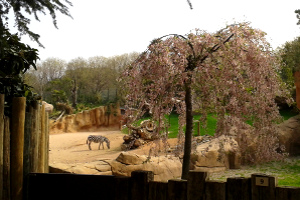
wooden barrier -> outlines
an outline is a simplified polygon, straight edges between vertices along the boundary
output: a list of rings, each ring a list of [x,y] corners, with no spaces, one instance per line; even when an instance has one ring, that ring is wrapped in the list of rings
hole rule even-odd
[[[45,153],[46,155],[45,150],[46,145],[45,142],[45,119],[44,121],[45,115],[45,105],[42,105],[41,112],[40,110],[40,115],[39,120],[40,118],[40,123],[41,131],[39,137],[38,150],[39,148],[38,155],[38,170],[36,170],[40,173],[44,173],[45,171]]]
[[[4,116],[4,95],[0,94],[0,200],[19,200],[27,199],[27,182],[28,174],[34,172],[38,172],[39,166],[41,172],[49,172],[48,158],[49,154],[49,124],[48,113],[42,114],[40,102],[33,102],[32,105],[26,105],[26,99],[22,97],[13,98],[11,118]],[[43,145],[39,148],[41,133],[41,126],[43,126],[44,133],[43,138]],[[41,155],[43,161],[39,161],[38,155]]]
[[[226,182],[218,181],[210,181],[206,172],[190,171],[188,180],[172,179],[167,182],[159,182],[153,181],[153,172],[149,171],[134,171],[130,177],[124,177],[97,175],[59,174],[34,173],[29,175],[29,200],[48,199],[91,199],[114,200],[136,200],[140,199],[151,200],[179,200],[200,200],[202,199],[207,200],[211,199],[216,200],[220,199],[229,200],[251,200],[262,199],[267,200],[271,199],[280,200],[299,200],[300,194],[300,188],[296,187],[276,187],[276,178],[262,174],[254,174],[249,178],[228,178]]]
[[[4,114],[4,95],[2,94],[0,94],[0,200],[4,199],[3,198],[3,193],[4,185],[3,187],[4,182],[3,177],[4,159],[3,156],[5,155],[3,154],[4,148],[4,118],[3,120]]]
[[[38,172],[38,156],[39,148],[38,148],[40,132],[40,106],[38,101],[32,102],[32,105],[29,106],[29,111],[31,114],[32,119],[31,122],[31,127],[30,146],[30,168],[30,172]]]
[[[26,103],[26,99],[23,97],[15,97],[17,98],[13,98],[12,111],[11,128],[10,126],[11,132],[11,198],[14,200],[22,200],[23,196],[23,160],[24,138],[24,131],[25,117]]]

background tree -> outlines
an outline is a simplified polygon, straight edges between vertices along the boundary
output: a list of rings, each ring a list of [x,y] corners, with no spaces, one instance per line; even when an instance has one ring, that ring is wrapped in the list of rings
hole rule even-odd
[[[127,108],[137,108],[141,117],[146,105],[150,110],[155,121],[164,121],[164,114],[170,114],[174,107],[179,114],[181,127],[186,126],[182,175],[182,179],[187,179],[190,160],[192,131],[193,127],[192,106],[198,104],[198,110],[202,115],[201,120],[204,124],[208,114],[215,113],[218,121],[216,135],[226,134],[232,126],[242,127],[243,123],[250,120],[254,128],[252,140],[256,140],[257,152],[247,152],[247,142],[239,144],[245,160],[253,162],[265,161],[281,157],[276,151],[278,144],[276,138],[276,127],[273,123],[280,119],[278,108],[274,100],[277,95],[283,95],[284,88],[280,88],[278,75],[276,71],[276,60],[265,38],[265,32],[251,28],[248,24],[244,23],[227,27],[213,34],[198,30],[186,36],[174,35],[154,40],[143,54],[130,66],[124,72],[122,78],[127,95]]]
[[[72,105],[75,109],[76,108],[78,96],[78,92],[79,88],[81,88],[88,89],[84,83],[83,82],[84,76],[86,76],[86,73],[85,73],[87,66],[87,61],[83,58],[78,57],[78,58],[72,60],[68,63],[66,72],[66,76],[70,78],[72,81],[72,86],[71,93],[72,95],[71,99]]]
[[[30,70],[26,75],[26,82],[34,88],[37,93],[41,95],[43,99],[47,99],[50,95],[46,92],[47,88],[47,84],[52,81],[56,79],[59,79],[63,77],[66,70],[66,63],[65,61],[58,58],[49,58],[41,62],[38,62],[36,66],[37,70]]]
[[[277,49],[277,53],[281,59],[280,60],[282,67],[280,74],[281,77],[288,87],[294,98],[296,94],[295,89],[294,73],[297,71],[300,71],[300,37],[297,38],[292,41],[288,42],[287,42],[281,47]]]
[[[26,34],[33,40],[37,42],[41,46],[43,45],[39,41],[40,36],[29,29],[29,25],[31,20],[29,18],[25,17],[23,13],[25,13],[29,15],[33,15],[35,19],[39,21],[39,17],[38,14],[41,13],[45,15],[47,10],[49,12],[53,20],[53,25],[57,28],[56,14],[59,12],[70,17],[71,17],[69,11],[68,6],[72,6],[71,2],[67,0],[62,1],[60,0],[34,0],[36,1],[28,0],[17,0],[19,1],[11,0],[0,0],[0,36],[8,20],[8,15],[10,10],[14,10],[13,11],[15,18],[15,24],[18,30],[21,35]]]
[[[44,100],[55,105],[57,101],[63,103],[73,102],[74,106],[74,94],[77,94],[76,101],[81,107],[94,107],[108,103],[118,101],[122,99],[122,94],[118,92],[122,86],[117,80],[124,68],[136,59],[139,54],[134,52],[129,54],[118,55],[111,57],[96,56],[87,59],[81,58],[76,58],[67,63],[63,60],[56,58],[49,58],[44,61],[39,62],[37,65],[37,71],[31,70],[25,75],[26,83],[32,85],[35,91],[41,94],[43,99]]]

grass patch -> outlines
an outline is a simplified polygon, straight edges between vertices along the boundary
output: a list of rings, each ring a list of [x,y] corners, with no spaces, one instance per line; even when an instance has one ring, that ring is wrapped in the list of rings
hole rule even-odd
[[[266,163],[258,165],[250,166],[244,166],[240,169],[231,170],[227,170],[224,172],[211,173],[210,175],[210,179],[212,180],[216,180],[225,181],[229,177],[251,177],[251,174],[258,173],[262,173],[273,176],[278,178],[278,185],[281,186],[289,186],[300,187],[300,158],[298,157],[296,158],[288,158],[284,161],[279,161]]]
[[[178,114],[173,113],[169,116],[166,116],[166,120],[169,121],[170,125],[168,128],[169,136],[169,138],[176,138],[178,134],[178,126],[179,128],[178,119]],[[214,115],[213,114],[209,115],[208,114],[207,124],[207,128],[205,129],[201,123],[200,126],[200,135],[204,135],[206,134],[211,135],[213,136],[215,132],[217,121]],[[300,113],[294,111],[290,109],[287,110],[280,110],[280,115],[286,120]],[[193,135],[196,136],[199,134],[198,131],[198,124],[196,121],[194,124],[193,131]],[[141,121],[148,119],[150,119],[150,117],[146,117],[146,118],[141,119],[136,122],[135,125],[139,125]],[[199,120],[201,116],[199,115],[194,115],[194,121],[195,121]],[[122,133],[128,134],[128,130],[129,129],[126,128],[122,129]],[[249,121],[248,124],[252,124]]]

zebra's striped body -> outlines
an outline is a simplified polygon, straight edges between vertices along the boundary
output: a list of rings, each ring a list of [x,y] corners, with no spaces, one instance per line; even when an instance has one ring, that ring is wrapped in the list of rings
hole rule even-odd
[[[105,141],[109,150],[110,148],[110,143],[109,139],[103,136],[99,135],[89,135],[86,141],[86,145],[87,143],[89,148],[91,151],[91,144],[92,142],[97,143],[99,143],[98,150],[100,150],[100,145],[102,144],[103,150],[104,148],[104,144],[103,144]]]

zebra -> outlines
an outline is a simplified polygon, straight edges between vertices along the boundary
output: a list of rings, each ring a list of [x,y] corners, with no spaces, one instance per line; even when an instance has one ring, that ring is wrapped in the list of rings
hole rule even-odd
[[[104,150],[104,146],[103,142],[106,142],[108,149],[110,149],[110,143],[109,139],[103,136],[99,135],[89,135],[86,141],[86,144],[88,144],[89,150],[93,150],[91,148],[91,144],[92,142],[97,143],[99,143],[98,150],[100,150],[100,144],[101,146],[101,143]]]

